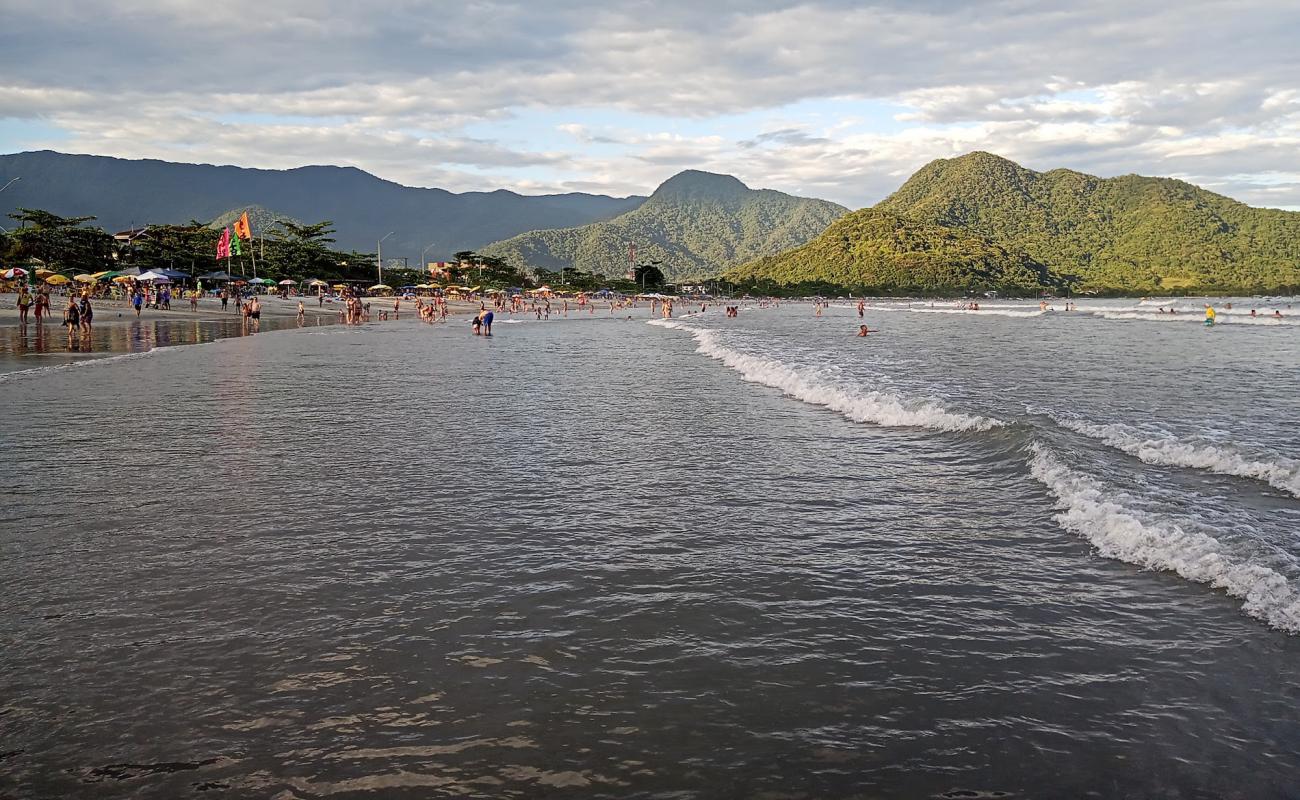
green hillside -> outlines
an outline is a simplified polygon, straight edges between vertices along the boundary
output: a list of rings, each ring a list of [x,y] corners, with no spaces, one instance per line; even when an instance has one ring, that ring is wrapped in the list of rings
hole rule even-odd
[[[627,271],[629,244],[634,246],[638,262],[656,262],[669,279],[717,274],[722,269],[805,244],[847,211],[831,202],[797,197],[770,190],[753,190],[734,177],[690,170],[665,181],[642,206],[607,221],[571,228],[532,231],[491,245],[479,251],[521,267],[556,269],[572,266],[596,274],[617,275]]]
[[[1007,292],[1033,292],[1050,282],[1045,269],[1022,252],[1015,252],[988,240],[950,227],[919,222],[876,208],[868,208],[845,215],[808,244],[780,254],[759,259],[725,273],[725,279],[744,285],[776,285],[822,284],[872,292],[950,293],[971,290],[997,290]]]
[[[211,221],[207,226],[215,230],[219,230],[224,227],[233,226],[243,213],[248,212],[253,234],[258,237],[278,230],[277,222],[283,221],[298,225],[304,224],[292,216],[269,210],[257,205],[251,205],[246,207],[233,209],[223,213]]]
[[[1061,168],[1041,174],[989,153],[975,152],[958,158],[937,160],[925,166],[876,208],[922,222],[961,230],[999,242],[1010,250],[1021,250],[1050,269],[1073,278],[1078,288],[1108,291],[1151,292],[1187,290],[1265,292],[1300,285],[1300,213],[1251,207],[1179,180],[1131,175],[1104,179]]]

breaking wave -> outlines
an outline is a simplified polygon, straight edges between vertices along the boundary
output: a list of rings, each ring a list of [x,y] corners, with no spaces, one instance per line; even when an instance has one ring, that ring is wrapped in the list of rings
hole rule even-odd
[[[1242,601],[1242,608],[1247,614],[1288,633],[1300,634],[1300,596],[1287,577],[1269,566],[1231,552],[1218,539],[1167,518],[1134,509],[1125,504],[1131,498],[1061,464],[1043,445],[1032,443],[1030,463],[1031,474],[1057,498],[1058,513],[1054,518],[1060,526],[1089,540],[1103,556],[1151,569],[1173,572],[1188,580],[1215,587]]]
[[[892,392],[869,391],[827,383],[813,370],[796,368],[777,359],[744,354],[720,343],[717,330],[690,326],[670,320],[650,320],[649,325],[689,332],[697,343],[697,352],[719,361],[739,373],[747,381],[777,389],[790,397],[835,411],[853,421],[889,427],[919,427],[944,431],[981,431],[1003,426],[1002,422],[987,417],[967,415],[949,411],[937,403],[905,398]]]
[[[1206,442],[1190,443],[1169,436],[1153,435],[1122,424],[1095,424],[1063,416],[1051,415],[1053,420],[1063,427],[1094,439],[1137,458],[1147,464],[1205,470],[1213,473],[1258,480],[1300,498],[1300,462],[1285,458],[1271,460],[1252,457],[1235,450]]]

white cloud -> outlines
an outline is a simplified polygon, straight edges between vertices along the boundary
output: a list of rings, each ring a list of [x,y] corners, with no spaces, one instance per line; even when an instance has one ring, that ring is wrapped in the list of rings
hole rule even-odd
[[[997,152],[1035,167],[1182,175],[1256,202],[1300,207],[1297,181],[1269,182],[1264,176],[1292,173],[1300,128],[1299,7],[1290,2],[1199,0],[1132,3],[1109,0],[1058,9],[1014,0],[959,4],[929,0],[859,3],[849,0],[596,3],[592,0],[355,3],[338,0],[81,0],[65,3],[8,0],[0,35],[0,118],[36,121],[60,133],[47,141],[15,140],[15,145],[277,167],[311,163],[353,164],[394,180],[453,188],[576,189],[642,193],[684,166],[732,172],[753,185],[821,195],[855,206],[876,201],[924,162],[978,148]],[[556,114],[532,135],[482,133],[509,122]],[[665,122],[638,129],[608,116],[619,113],[683,122],[684,134]],[[877,101],[901,109],[891,120],[862,113],[860,101]],[[800,118],[795,105],[819,107],[819,120]],[[753,123],[754,112],[770,112],[767,123]],[[698,132],[717,119],[718,133]]]

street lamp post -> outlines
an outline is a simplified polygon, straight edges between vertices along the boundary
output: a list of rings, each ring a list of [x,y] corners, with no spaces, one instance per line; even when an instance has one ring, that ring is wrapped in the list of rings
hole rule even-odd
[[[420,260],[420,271],[427,271],[426,255],[429,250],[436,245],[436,242],[432,242],[422,250]]]
[[[0,192],[2,192],[14,183],[20,180],[22,176],[18,176],[10,180],[2,187],[0,187]],[[7,229],[1,226],[0,227],[0,231],[3,231],[7,233]]]
[[[382,284],[382,242],[396,233],[392,231],[380,238],[377,243],[377,257],[378,279],[378,283]]]

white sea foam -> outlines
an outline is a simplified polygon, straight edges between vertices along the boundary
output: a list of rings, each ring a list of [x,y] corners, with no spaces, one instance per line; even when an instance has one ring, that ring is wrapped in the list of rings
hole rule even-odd
[[[1113,311],[1093,312],[1095,316],[1110,320],[1130,320],[1160,322],[1205,323],[1203,310],[1192,309],[1173,314],[1154,312],[1132,311]],[[1260,315],[1254,318],[1248,317],[1248,311],[1246,315],[1235,314],[1230,316],[1219,314],[1216,319],[1216,325],[1250,325],[1284,327],[1300,326],[1300,319],[1291,317],[1276,318],[1271,316]]]
[[[1120,424],[1096,424],[1068,417],[1052,414],[1052,418],[1063,427],[1097,440],[1104,444],[1133,456],[1148,464],[1205,470],[1214,473],[1263,481],[1296,497],[1300,497],[1300,462],[1288,458],[1264,459],[1252,457],[1230,448],[1203,442],[1191,443],[1171,437],[1145,432]]]
[[[177,350],[182,348],[174,346],[172,347],[155,347],[147,351],[134,352],[115,355],[89,358],[51,365],[0,373],[0,383],[36,377],[72,368],[94,366],[121,361],[150,357],[166,350]]]
[[[1102,555],[1150,569],[1171,571],[1188,580],[1218,588],[1243,601],[1244,612],[1290,634],[1300,633],[1300,595],[1285,575],[1268,566],[1229,551],[1218,539],[1167,518],[1136,510],[1124,504],[1132,499],[1122,493],[1112,491],[1096,480],[1066,467],[1044,447],[1034,442],[1029,465],[1032,473],[1057,499],[1060,512],[1054,519],[1064,528],[1088,539]]]
[[[1013,310],[981,306],[979,310],[974,310],[955,308],[941,308],[871,305],[865,309],[874,311],[946,314],[981,316],[1000,316],[1021,318],[1038,317],[1048,313],[1035,307],[1021,310]]]
[[[691,333],[696,342],[697,352],[719,361],[739,373],[747,381],[777,389],[790,397],[835,411],[854,421],[890,427],[919,427],[947,431],[968,431],[987,430],[1003,425],[999,420],[948,411],[936,402],[908,399],[891,392],[870,391],[835,385],[820,378],[815,371],[793,367],[777,359],[745,354],[722,345],[716,330],[696,327],[670,320],[651,320],[648,324]]]

